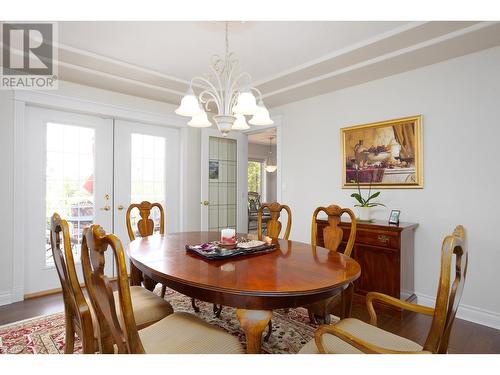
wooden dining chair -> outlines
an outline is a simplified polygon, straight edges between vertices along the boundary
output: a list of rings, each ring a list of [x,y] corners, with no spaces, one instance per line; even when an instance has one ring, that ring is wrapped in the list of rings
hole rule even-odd
[[[147,201],[144,201],[139,204],[135,203],[129,205],[126,214],[126,225],[130,241],[135,240],[135,235],[131,221],[131,213],[134,208],[138,208],[141,219],[138,220],[137,225],[137,233],[142,237],[151,236],[154,232],[154,221],[150,218],[152,209],[156,206],[160,213],[160,224],[159,233],[163,235],[165,232],[165,217],[163,208],[160,203],[151,203]],[[139,285],[143,281],[145,288],[152,291],[156,285],[155,281],[144,275],[136,268],[130,260],[130,263],[131,285]],[[166,286],[162,284],[161,297],[164,298],[166,291]]]
[[[269,210],[270,216],[267,222],[267,231],[266,236],[273,238],[279,238],[281,232],[282,226],[280,219],[281,213],[283,210],[287,212],[287,223],[283,237],[283,239],[288,240],[290,234],[292,222],[292,216],[290,208],[286,205],[282,205],[276,202],[271,203],[265,203],[260,206],[258,210],[258,237],[261,241],[263,237],[263,220],[264,210]]]
[[[281,214],[283,210],[287,213],[287,222],[284,233],[283,239],[288,240],[290,234],[292,222],[292,214],[289,206],[281,204],[277,202],[265,203],[260,206],[258,210],[258,228],[257,230],[259,241],[264,237],[263,232],[263,222],[264,210],[269,210],[269,218],[267,219],[266,232],[267,237],[274,238],[279,238],[282,228],[282,224],[280,220]],[[268,331],[264,338],[265,341],[268,341],[272,333],[272,321],[270,320],[268,324]]]
[[[66,326],[65,345],[65,354],[72,354],[74,351],[74,346],[75,334],[77,334],[82,344],[83,353],[94,353],[99,350],[96,331],[97,327],[93,314],[85,298],[80,285],[76,271],[71,244],[69,228],[67,221],[60,218],[58,214],[54,213],[51,218],[51,234],[50,239],[54,262],[59,278],[61,285],[64,303],[64,309]]]
[[[315,209],[312,216],[311,239],[311,243],[313,247],[317,246],[318,241],[317,224],[317,218],[320,213],[325,213],[328,218],[328,225],[323,228],[322,235],[324,247],[332,251],[337,251],[343,237],[343,231],[340,227],[341,217],[344,213],[349,216],[351,221],[349,237],[343,254],[350,257],[353,249],[356,233],[356,219],[354,214],[349,208],[342,208],[336,205],[331,205],[327,207],[319,207]],[[325,300],[306,306],[310,320],[314,325],[320,317],[324,323],[329,324],[331,320],[330,314],[337,313],[342,318],[349,317],[353,290],[353,286],[351,283],[345,290]],[[336,311],[340,305],[342,308],[340,312]]]
[[[83,353],[94,353],[100,350],[98,343],[99,331],[99,324],[89,301],[84,296],[77,274],[72,249],[68,222],[55,212],[51,218],[51,245],[56,268],[61,284],[64,302],[66,325],[66,338],[65,353],[69,354],[74,352],[74,338],[76,333],[81,340]],[[139,329],[146,327],[173,313],[173,309],[169,303],[143,288],[133,287],[131,291],[134,311],[137,317],[137,322]],[[115,292],[113,297],[117,298],[119,294]]]
[[[371,353],[390,354],[447,353],[450,334],[462,294],[465,282],[468,264],[468,253],[465,244],[465,232],[463,227],[459,224],[452,234],[444,238],[441,249],[441,257],[440,276],[435,307],[433,308],[410,303],[378,292],[371,292],[367,294],[366,301],[370,319],[370,324],[352,318],[344,319],[333,325],[323,325],[316,330],[314,338],[301,349],[300,353],[304,354],[321,353],[332,353],[349,354]],[[432,322],[425,342],[423,346],[412,341],[383,330],[377,327],[377,316],[373,305],[373,301],[379,301],[392,306],[414,312],[432,316]],[[455,276],[452,281],[452,271]],[[452,267],[454,257],[455,263]]]
[[[192,314],[181,312],[172,314],[142,330],[138,331],[134,312],[132,308],[131,290],[129,285],[125,257],[121,241],[114,234],[106,234],[100,226],[92,225],[84,230],[82,245],[82,264],[84,276],[91,302],[101,326],[100,337],[101,346],[108,352],[133,354],[138,353],[184,353],[241,354],[243,349],[237,337],[225,332],[221,329],[210,325]],[[110,281],[104,273],[105,261],[105,255],[110,247],[117,269],[118,299],[113,298]],[[123,326],[119,322],[117,311],[121,311],[123,319]]]
[[[132,227],[131,220],[131,213],[134,208],[138,208],[141,219],[137,223],[137,232],[142,237],[151,236],[154,232],[154,221],[150,218],[152,209],[156,206],[160,213],[160,225],[159,232],[161,235],[165,234],[165,216],[163,206],[159,203],[151,203],[147,201],[142,201],[140,204],[134,203],[129,206],[126,213],[126,225],[130,241],[135,240],[135,234]],[[140,285],[142,281],[146,289],[152,291],[157,283],[145,275],[143,275],[139,269],[130,261],[129,265],[130,267],[131,280],[130,281],[131,285]],[[199,309],[194,298],[190,301],[195,312],[199,312]],[[165,297],[167,285],[162,284],[161,294],[161,298]]]

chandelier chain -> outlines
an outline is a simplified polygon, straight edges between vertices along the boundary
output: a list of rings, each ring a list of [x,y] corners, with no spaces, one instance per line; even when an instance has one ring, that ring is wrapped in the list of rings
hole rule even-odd
[[[228,56],[229,52],[229,40],[228,35],[229,23],[227,20],[225,23],[225,42],[226,56]]]

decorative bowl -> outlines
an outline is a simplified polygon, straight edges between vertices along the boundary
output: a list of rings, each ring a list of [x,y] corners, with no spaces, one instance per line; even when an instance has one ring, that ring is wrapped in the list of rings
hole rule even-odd
[[[382,152],[377,154],[373,153],[368,153],[368,159],[375,162],[378,161],[383,161],[388,159],[391,157],[391,153],[389,152]]]

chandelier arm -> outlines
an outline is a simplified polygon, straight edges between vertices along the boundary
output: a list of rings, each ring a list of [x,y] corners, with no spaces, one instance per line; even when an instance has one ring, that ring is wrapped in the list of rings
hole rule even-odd
[[[223,102],[217,90],[213,84],[208,80],[202,77],[197,76],[193,78],[192,77],[191,84],[193,84],[193,82],[197,80],[202,82],[210,87],[210,89],[206,89],[202,92],[204,93],[206,92],[211,94],[212,96],[216,98],[217,104],[216,102],[220,112],[220,106]]]
[[[233,53],[227,55],[226,65],[227,79],[225,83],[224,99],[225,99],[224,107],[227,114],[232,114],[232,106],[234,94],[234,88],[233,75],[235,71],[239,68],[239,60],[235,59]]]
[[[222,60],[219,55],[214,55],[212,59],[218,63],[218,62],[222,62],[223,66],[219,73],[217,69],[216,64],[211,64],[210,69],[213,73],[217,81],[219,88],[219,90],[216,89],[214,85],[211,85],[212,89],[216,92],[219,97],[219,99],[222,106],[223,102],[223,98],[220,97],[219,92],[222,93],[222,89],[223,87],[221,79],[221,75],[224,73],[226,61],[222,61]]]
[[[263,100],[263,97],[261,91],[255,87],[251,87],[250,89],[252,92],[252,90],[256,92],[258,94],[257,98],[261,101]]]
[[[208,107],[209,103],[213,102],[216,104],[219,115],[220,113],[220,105],[218,99],[211,90],[204,90],[204,91],[200,93],[199,98],[201,103],[204,104],[206,112],[207,111],[209,111]],[[205,94],[211,96],[207,99],[204,98]]]
[[[239,83],[241,79],[246,77],[248,79],[248,83],[252,82],[251,81],[251,77],[249,73],[245,72],[239,74],[234,80],[231,87],[231,91],[236,91],[235,89],[237,84]]]
[[[233,91],[231,96],[229,108],[229,111],[231,111],[231,110],[236,104],[239,93],[239,91]]]

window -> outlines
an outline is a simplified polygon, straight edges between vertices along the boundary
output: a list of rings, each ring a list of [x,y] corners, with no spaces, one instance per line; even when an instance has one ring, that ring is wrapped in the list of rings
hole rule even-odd
[[[71,234],[71,242],[75,259],[79,259],[83,229],[91,225],[94,221],[94,155],[95,133],[94,129],[77,126],[51,123],[47,123],[46,136],[46,242],[45,257],[47,266],[52,266],[54,263],[52,255],[50,240],[50,224],[51,216],[56,212],[68,221]]]
[[[161,204],[165,208],[166,181],[165,170],[165,137],[160,137],[141,134],[131,134],[131,203],[139,203],[143,201],[156,202]],[[154,222],[155,232],[159,230],[160,224],[160,214],[158,209],[154,208],[151,213],[151,217]],[[140,218],[138,210],[134,209],[131,213],[131,223],[133,227],[136,227],[137,222]]]
[[[257,161],[249,160],[248,163],[248,192],[256,192],[262,195],[262,178],[263,164],[261,161]]]

